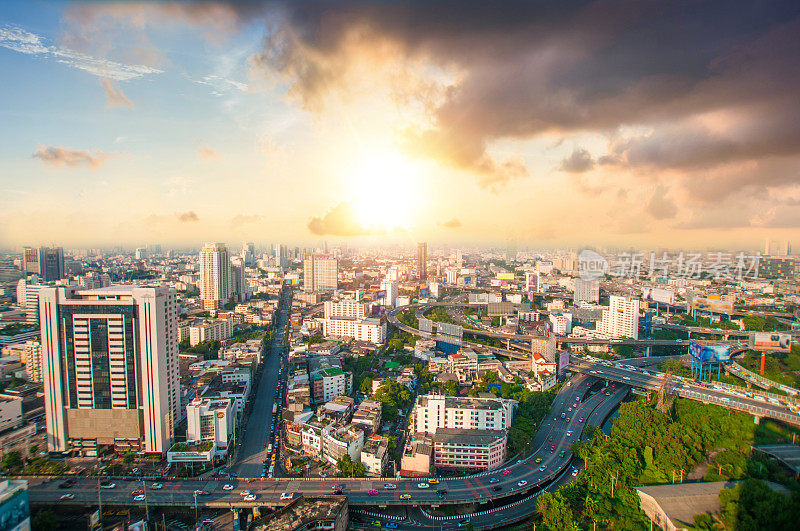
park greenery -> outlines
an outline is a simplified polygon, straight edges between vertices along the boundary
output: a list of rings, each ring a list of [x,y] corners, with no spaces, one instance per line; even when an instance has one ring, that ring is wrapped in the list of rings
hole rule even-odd
[[[794,387],[800,387],[800,345],[792,345],[791,352],[773,352],[767,353],[765,360],[765,369],[764,376],[773,381]],[[761,353],[756,351],[748,350],[737,357],[737,362],[744,367],[756,373],[760,373]]]
[[[764,502],[764,506],[800,515],[800,484],[776,464],[751,450],[751,445],[784,440],[784,434],[775,434],[774,427],[765,429],[754,424],[750,415],[678,398],[668,412],[657,411],[653,400],[641,399],[623,404],[608,436],[599,428],[590,426],[584,433],[585,439],[572,445],[573,454],[584,460],[585,467],[575,482],[552,493],[543,493],[537,501],[545,529],[572,530],[596,527],[611,529],[648,529],[650,524],[640,507],[634,486],[667,483],[691,477],[710,481],[740,479],[750,479],[732,493],[723,492],[723,511],[719,518],[727,524],[701,517],[695,526],[700,529],[788,529],[786,519],[770,520],[770,511],[742,505],[746,499]],[[760,480],[781,482],[794,491],[792,498],[765,491]]]
[[[349,454],[346,454],[338,459],[336,465],[338,472],[344,477],[364,477],[366,470],[365,465],[360,462],[352,460]]]
[[[190,345],[188,338],[179,344],[181,351],[188,353],[200,354],[204,360],[217,358],[217,354],[221,346],[221,342],[217,340],[204,341],[193,346]]]
[[[372,397],[372,399],[382,404],[382,419],[392,422],[396,420],[399,411],[409,407],[413,399],[413,395],[409,389],[404,385],[392,379],[386,379],[381,384],[377,391]]]

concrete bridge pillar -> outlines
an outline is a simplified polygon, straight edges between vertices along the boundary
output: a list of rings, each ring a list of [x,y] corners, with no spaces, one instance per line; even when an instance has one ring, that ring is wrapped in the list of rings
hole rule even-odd
[[[651,355],[651,347],[649,344],[646,348],[645,354],[646,355],[644,356],[649,358]]]
[[[754,415],[754,424],[759,425],[760,423],[761,417],[757,415]]]
[[[687,339],[691,339],[691,336],[692,332],[693,331],[689,330],[687,332]]]

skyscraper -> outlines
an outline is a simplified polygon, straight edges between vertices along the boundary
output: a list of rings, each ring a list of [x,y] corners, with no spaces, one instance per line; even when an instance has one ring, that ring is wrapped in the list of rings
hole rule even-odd
[[[206,243],[199,253],[199,276],[200,296],[205,310],[212,310],[220,308],[231,300],[232,294],[231,269],[229,253],[224,243]]]
[[[231,288],[232,298],[237,302],[243,301],[246,294],[245,272],[245,268],[242,258],[234,256],[231,260],[230,270],[231,274]]]
[[[49,282],[64,278],[65,272],[64,263],[63,248],[59,247],[50,248],[46,247],[33,248],[27,247],[23,249],[23,271],[26,273],[39,275],[44,282]]]
[[[85,454],[95,454],[100,446],[109,445],[120,451],[166,452],[172,444],[174,425],[180,414],[178,363],[177,295],[173,289],[164,287],[115,286],[91,290],[78,290],[74,287],[59,286],[41,289],[39,299],[43,372],[48,450],[62,452],[72,449]]]
[[[425,242],[419,242],[417,249],[417,267],[418,277],[421,281],[427,279],[427,246]]]
[[[310,255],[304,261],[304,291],[308,292],[321,291],[332,291],[338,289],[338,260],[333,257],[325,255]]]

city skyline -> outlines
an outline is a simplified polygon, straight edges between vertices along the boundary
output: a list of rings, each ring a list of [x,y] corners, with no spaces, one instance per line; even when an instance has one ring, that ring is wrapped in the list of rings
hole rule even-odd
[[[338,3],[319,11],[315,3],[8,3],[0,10],[0,63],[8,74],[2,86],[0,248],[55,243],[68,246],[134,246],[151,240],[177,246],[206,241],[343,241],[357,245],[383,244],[516,242],[549,247],[582,245],[761,248],[765,238],[797,240],[800,233],[796,91],[800,83],[798,38],[800,8],[792,3],[708,3],[692,5],[584,1],[555,9],[546,4],[508,3],[502,11],[480,3],[462,3],[455,16],[452,3]]]

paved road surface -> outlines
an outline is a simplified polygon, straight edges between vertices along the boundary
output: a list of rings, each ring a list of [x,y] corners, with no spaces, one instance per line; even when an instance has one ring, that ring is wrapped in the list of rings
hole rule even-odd
[[[267,351],[261,378],[254,396],[253,406],[236,457],[236,462],[229,468],[240,477],[247,477],[256,478],[262,475],[265,456],[265,447],[268,443],[269,431],[272,420],[272,408],[274,401],[275,390],[277,386],[281,351],[288,319],[288,311],[279,311],[278,323],[275,339],[271,348]]]

